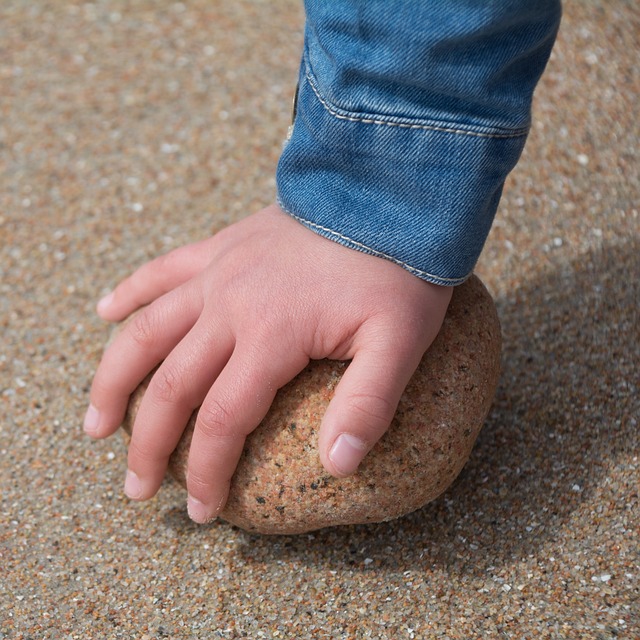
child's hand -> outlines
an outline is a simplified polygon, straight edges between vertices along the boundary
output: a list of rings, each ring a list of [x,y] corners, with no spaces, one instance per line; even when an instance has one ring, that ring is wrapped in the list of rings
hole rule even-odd
[[[329,358],[351,360],[322,422],[319,439],[320,458],[327,471],[338,477],[351,474],[389,425],[406,384],[440,328],[452,290],[426,283],[389,261],[349,249],[312,232],[273,205],[202,242],[185,246],[142,266],[97,306],[101,317],[115,322],[148,304],[107,348],[93,381],[85,431],[98,439],[113,434],[123,420],[129,396],[156,364],[163,362],[153,377],[138,412],[129,449],[125,491],[131,498],[145,500],[157,493],[171,455],[193,410],[200,406],[188,463],[189,514],[197,523],[215,517],[226,502],[229,486],[247,435],[261,422],[278,390],[304,368],[310,359]]]

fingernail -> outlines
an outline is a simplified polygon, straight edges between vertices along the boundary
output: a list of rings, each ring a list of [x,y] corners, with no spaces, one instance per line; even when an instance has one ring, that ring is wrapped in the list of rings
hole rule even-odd
[[[329,458],[338,472],[345,475],[349,475],[355,472],[366,452],[367,448],[364,442],[355,436],[343,432],[336,440],[329,454]]]
[[[110,292],[110,293],[106,295],[99,301],[97,305],[97,309],[98,313],[101,313],[107,310],[107,309],[111,304],[114,298],[114,292]]]
[[[91,436],[95,436],[97,434],[100,420],[100,415],[98,411],[94,406],[90,404],[85,415],[83,424],[83,428],[86,433]]]
[[[125,494],[130,498],[134,500],[139,500],[142,495],[142,484],[139,478],[135,472],[128,470],[126,476],[125,482],[124,489]]]
[[[194,521],[200,524],[205,524],[215,520],[215,514],[214,510],[195,498],[189,495],[188,498],[187,506],[189,517]]]

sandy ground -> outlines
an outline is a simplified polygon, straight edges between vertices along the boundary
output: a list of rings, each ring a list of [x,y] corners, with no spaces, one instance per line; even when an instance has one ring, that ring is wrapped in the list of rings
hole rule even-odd
[[[273,200],[274,169],[286,131],[301,42],[302,11],[297,2],[217,2],[3,0],[0,9],[0,403],[0,640],[54,638],[640,638],[638,395],[640,268],[639,163],[640,13],[634,0],[567,1],[560,38],[536,98],[535,121],[523,159],[508,182],[498,218],[477,270],[495,296],[504,330],[504,372],[492,412],[463,475],[440,499],[408,517],[386,524],[335,529],[297,537],[256,537],[222,523],[199,527],[187,520],[183,490],[169,481],[154,501],[134,505],[121,494],[126,452],[120,437],[94,443],[80,433],[90,381],[109,329],[94,313],[94,301],[144,260],[212,232]]]

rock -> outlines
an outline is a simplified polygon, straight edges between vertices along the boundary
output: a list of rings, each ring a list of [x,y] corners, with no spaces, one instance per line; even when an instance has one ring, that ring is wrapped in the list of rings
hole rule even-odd
[[[317,448],[317,432],[322,417],[347,364],[331,360],[314,361],[291,382],[280,390],[267,416],[249,438],[232,482],[229,500],[219,517],[248,531],[269,534],[296,534],[329,526],[386,521],[414,511],[437,497],[451,484],[465,464],[491,405],[499,377],[501,334],[493,299],[476,276],[455,289],[442,329],[412,378],[401,400],[391,427],[365,459],[355,475],[341,480],[330,476],[320,464]],[[186,463],[195,419],[195,413],[170,461],[170,472],[184,487]],[[148,379],[133,394],[123,428],[129,433]]]

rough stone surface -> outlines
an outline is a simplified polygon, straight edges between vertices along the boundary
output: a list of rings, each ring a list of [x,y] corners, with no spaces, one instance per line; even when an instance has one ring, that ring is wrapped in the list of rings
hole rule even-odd
[[[335,525],[368,523],[393,519],[418,509],[442,493],[456,477],[466,462],[489,409],[497,386],[500,364],[500,327],[493,300],[478,278],[473,278],[456,289],[441,332],[425,356],[405,391],[390,429],[365,459],[355,475],[340,479],[330,476],[320,464],[317,446],[317,435],[321,419],[346,366],[343,362],[326,360],[313,362],[290,383],[279,391],[272,407],[262,423],[249,437],[233,480],[228,503],[221,514],[222,518],[249,531],[272,534],[294,534]],[[194,414],[170,463],[170,472],[183,486],[189,448],[195,422]],[[132,396],[124,428],[129,434],[146,386],[145,382]]]

